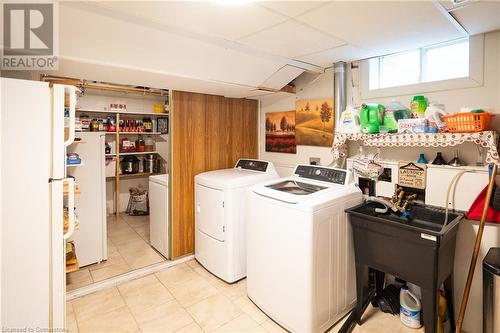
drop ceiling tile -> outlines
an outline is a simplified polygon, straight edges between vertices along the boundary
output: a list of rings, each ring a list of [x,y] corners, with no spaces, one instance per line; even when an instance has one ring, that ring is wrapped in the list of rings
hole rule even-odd
[[[472,2],[468,5],[456,10],[452,11],[452,14],[463,27],[472,35],[491,31],[500,30],[500,1],[482,1],[480,2]]]
[[[250,3],[238,5],[225,5],[207,1],[203,2],[197,1],[100,1],[99,5],[114,9],[115,11],[141,17],[168,26],[172,26],[196,33],[232,40],[245,36],[282,22],[286,20],[286,18],[263,7]]]
[[[323,67],[327,67],[332,65],[332,63],[340,61],[349,62],[368,58],[376,55],[375,52],[350,45],[346,45],[307,55],[301,56],[295,59],[297,60]]]
[[[304,13],[312,9],[320,6],[325,4],[325,1],[265,1],[259,2],[259,6],[260,5],[270,9],[278,12],[289,17],[294,17]]]
[[[301,55],[316,52],[338,46],[342,45],[343,42],[309,27],[301,24],[294,21],[290,20],[239,40],[237,41],[246,45],[266,52],[291,58]]]
[[[350,2],[333,2],[295,18],[315,28],[343,39],[350,44],[367,49],[373,50],[381,54],[417,48],[427,45],[458,38],[462,36],[453,26],[435,7],[432,2],[420,1],[412,1],[390,2],[370,1]]]
[[[280,89],[282,88],[304,72],[304,70],[290,65],[285,65],[265,80],[260,86],[261,87],[275,89]]]

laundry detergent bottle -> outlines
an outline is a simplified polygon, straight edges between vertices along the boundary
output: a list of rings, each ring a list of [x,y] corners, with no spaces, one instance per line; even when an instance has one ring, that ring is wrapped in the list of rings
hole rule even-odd
[[[351,106],[347,106],[346,110],[343,111],[340,118],[339,127],[339,131],[342,133],[360,133],[361,129],[359,115],[359,110]]]
[[[379,104],[362,104],[359,115],[360,119],[361,128],[363,133],[373,134],[374,133],[379,133],[380,127],[383,123],[384,113],[384,107]]]
[[[403,324],[408,327],[413,328],[419,328],[422,326],[421,321],[421,303],[417,296],[410,292],[406,286],[402,286],[400,293],[400,319]]]

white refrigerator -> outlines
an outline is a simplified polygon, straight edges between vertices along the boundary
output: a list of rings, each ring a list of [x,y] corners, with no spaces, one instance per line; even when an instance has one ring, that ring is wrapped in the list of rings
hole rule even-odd
[[[71,179],[66,180],[66,147],[71,144],[74,138],[74,116],[76,100],[75,87],[32,81],[1,78],[0,83],[1,114],[0,119],[0,146],[1,150],[0,179],[1,216],[0,227],[0,254],[1,285],[0,290],[0,325],[3,329],[46,330],[59,330],[65,327],[65,239],[69,238],[74,229],[74,187]],[[69,220],[65,234],[63,223],[63,209],[68,206]],[[67,197],[63,192],[63,181],[69,182]],[[69,117],[65,117],[65,106],[69,111]]]

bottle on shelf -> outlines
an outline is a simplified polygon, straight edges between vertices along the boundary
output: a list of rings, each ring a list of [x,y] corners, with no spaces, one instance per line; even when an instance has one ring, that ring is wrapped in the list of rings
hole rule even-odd
[[[139,152],[144,152],[146,150],[145,147],[145,142],[140,134],[139,135],[135,143],[136,147],[136,151]]]
[[[154,151],[155,147],[154,146],[154,141],[152,137],[148,135],[145,139],[144,141],[145,145],[145,151],[149,152]]]
[[[149,117],[145,117],[143,120],[143,124],[144,126],[145,132],[152,132],[153,126],[151,119]]]

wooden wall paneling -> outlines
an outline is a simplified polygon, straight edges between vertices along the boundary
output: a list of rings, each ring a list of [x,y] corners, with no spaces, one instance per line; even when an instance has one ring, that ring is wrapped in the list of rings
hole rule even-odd
[[[173,98],[173,112],[172,116],[173,136],[173,156],[172,195],[172,258],[193,252],[194,247],[194,176],[205,170],[205,144],[204,140],[205,120],[205,110],[206,96],[202,94],[195,94],[175,91]]]
[[[245,143],[242,147],[243,151],[242,156],[250,158],[258,158],[258,100],[243,99],[243,135]]]
[[[245,139],[243,135],[244,127],[244,116],[243,101],[240,99],[236,99],[232,98],[228,100],[230,111],[230,124],[232,129],[231,134],[230,153],[231,159],[233,166],[240,157],[247,157],[243,155],[243,149],[242,147],[245,143]]]
[[[172,130],[172,158],[171,167],[172,227],[172,259],[177,257],[194,252],[194,177],[201,172],[218,169],[233,167],[237,160],[242,157],[257,158],[258,154],[258,123],[258,116],[257,101],[241,99],[226,98],[218,96],[181,92],[176,91],[173,95]]]
[[[206,104],[205,109],[206,113],[205,134],[205,148],[206,152],[205,157],[205,167],[206,171],[219,169],[227,167],[224,162],[225,148],[224,149],[225,143],[223,134],[226,129],[224,109],[223,102],[224,104],[224,99],[222,96],[208,95],[206,97]]]

